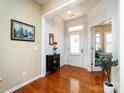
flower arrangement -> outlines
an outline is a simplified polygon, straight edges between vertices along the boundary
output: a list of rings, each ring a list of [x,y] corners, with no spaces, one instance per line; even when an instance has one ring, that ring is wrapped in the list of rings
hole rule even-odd
[[[56,53],[57,48],[58,50],[57,45],[59,43],[56,42],[53,43],[53,49],[55,55]]]

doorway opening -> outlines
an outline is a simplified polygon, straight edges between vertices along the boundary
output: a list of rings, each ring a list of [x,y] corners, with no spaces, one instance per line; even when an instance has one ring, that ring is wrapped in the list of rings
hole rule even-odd
[[[98,56],[97,55],[97,51],[100,49],[102,49],[106,55],[112,54],[112,18],[110,18],[93,27],[92,28],[92,64],[91,62],[92,67],[92,71],[101,71],[101,67],[100,69],[99,65],[96,60],[97,60]]]
[[[50,34],[54,35],[54,39],[51,40],[55,40],[56,43],[57,41],[57,53],[61,54],[60,55],[60,64],[61,66],[65,64],[74,65],[72,66],[80,67],[88,69],[89,68],[87,65],[87,49],[88,43],[87,45],[88,39],[88,12],[101,2],[101,0],[95,0],[95,3],[94,0],[71,0],[71,1],[62,6],[47,13],[42,16],[42,26],[41,41],[42,39],[41,46],[42,47],[41,54],[41,75],[44,76],[46,75],[46,55],[51,54],[53,53],[51,44],[50,46],[49,43],[49,34]],[[63,30],[61,27],[62,27],[63,26]],[[64,27],[63,25],[63,24],[64,22]],[[57,25],[62,25],[60,26]]]
[[[46,38],[47,38],[46,35],[47,31],[46,33],[47,18],[53,15],[54,15],[59,12],[64,10],[65,9],[66,9],[79,3],[81,2],[76,0],[71,0],[71,1],[55,9],[51,10],[51,11],[46,13],[46,14],[43,15],[41,19],[42,19],[42,23],[41,26],[42,24],[41,38],[41,76],[44,77],[45,77],[46,73],[46,41],[47,43]]]

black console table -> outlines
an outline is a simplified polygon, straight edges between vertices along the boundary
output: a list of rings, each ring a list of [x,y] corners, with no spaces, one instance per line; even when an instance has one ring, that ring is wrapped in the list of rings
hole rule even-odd
[[[53,73],[59,69],[60,69],[60,54],[56,54],[54,55],[46,55],[46,72],[47,74],[52,73]]]

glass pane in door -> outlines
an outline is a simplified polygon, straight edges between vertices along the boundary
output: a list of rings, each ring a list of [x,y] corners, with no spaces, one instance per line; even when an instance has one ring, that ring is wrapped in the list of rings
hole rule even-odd
[[[70,39],[70,46],[71,50],[70,48],[71,52],[70,50],[71,54],[79,54],[80,52],[80,35],[78,34],[71,34]]]

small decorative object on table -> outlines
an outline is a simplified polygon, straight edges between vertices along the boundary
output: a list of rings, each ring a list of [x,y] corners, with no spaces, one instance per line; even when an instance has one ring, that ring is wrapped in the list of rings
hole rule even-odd
[[[57,47],[57,42],[54,42],[53,45],[53,51],[55,56],[56,54],[57,51],[55,50],[59,49]]]

